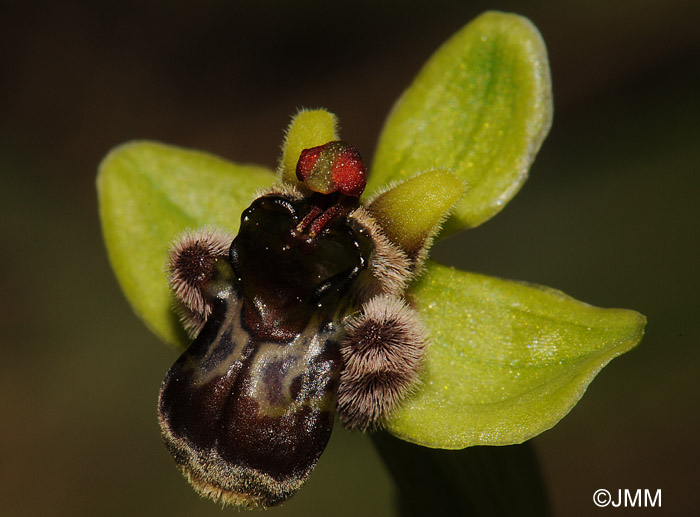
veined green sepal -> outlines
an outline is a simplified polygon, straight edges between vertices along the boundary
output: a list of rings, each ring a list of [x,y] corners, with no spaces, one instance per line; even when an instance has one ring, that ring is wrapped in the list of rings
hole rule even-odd
[[[408,290],[409,298],[428,329],[430,342],[420,386],[387,421],[387,429],[394,435],[407,441],[434,448],[457,449],[477,445],[506,445],[520,443],[552,427],[574,407],[592,380],[609,361],[635,347],[643,336],[647,318],[632,310],[598,308],[576,300],[555,289],[460,271],[428,261],[424,273]]]
[[[103,160],[99,167],[97,187],[103,236],[112,267],[123,291],[135,312],[158,337],[183,349],[189,341],[173,309],[173,297],[168,285],[166,266],[168,251],[174,240],[186,230],[207,227],[216,227],[235,234],[240,224],[240,214],[254,198],[255,192],[272,184],[275,174],[260,166],[234,164],[209,154],[146,141],[135,141],[116,147]]]
[[[551,83],[546,47],[536,27],[527,19],[517,15],[488,11],[474,20],[453,36],[433,55],[395,105],[381,134],[367,189],[368,194],[386,183],[410,177],[418,172],[437,168],[448,169],[469,185],[470,195],[457,205],[441,234],[477,226],[499,212],[524,183],[530,166],[551,125],[552,115]]]

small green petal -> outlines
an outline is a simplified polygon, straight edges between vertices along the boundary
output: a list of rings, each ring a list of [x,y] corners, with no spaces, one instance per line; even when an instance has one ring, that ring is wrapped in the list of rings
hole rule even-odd
[[[131,142],[115,148],[104,159],[99,168],[97,184],[101,223],[110,261],[123,291],[137,314],[156,335],[167,342],[179,346],[184,346],[187,342],[182,328],[173,312],[173,301],[167,282],[165,269],[168,249],[175,238],[185,230],[213,226],[235,232],[239,228],[241,212],[250,204],[256,190],[269,186],[276,179],[272,172],[262,167],[233,164],[208,154],[181,149],[151,142]]]
[[[642,338],[646,321],[643,315],[630,310],[597,308],[575,300],[554,289],[463,272],[429,262],[427,271],[409,291],[417,309],[430,332],[431,341],[421,386],[392,417],[388,423],[388,431],[408,441],[431,447],[453,449],[476,445],[503,445],[520,443],[552,427],[573,408],[597,373],[612,359],[636,346]]]
[[[369,205],[369,209],[379,223],[387,237],[410,255],[422,248],[451,209],[465,192],[465,185],[458,177],[448,171],[434,170],[413,177],[396,185],[378,196]]]
[[[530,21],[520,16],[489,11],[480,16],[447,41],[429,60],[414,81],[397,102],[382,132],[369,181],[368,193],[390,181],[406,178],[422,171],[439,168],[451,170],[467,183],[469,191],[445,225],[448,232],[479,225],[497,213],[517,192],[527,177],[528,169],[551,125],[552,111],[550,74],[545,45],[538,31]]]
[[[337,119],[332,113],[322,109],[316,110],[302,110],[294,117],[287,130],[283,147],[283,153],[280,162],[281,173],[283,181],[293,184],[299,183],[296,177],[296,166],[302,150],[322,145],[334,140],[338,140]]]

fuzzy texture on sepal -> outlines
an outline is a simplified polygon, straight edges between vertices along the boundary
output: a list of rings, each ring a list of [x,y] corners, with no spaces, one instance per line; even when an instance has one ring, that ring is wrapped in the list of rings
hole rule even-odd
[[[411,391],[418,381],[427,343],[426,331],[415,312],[400,298],[388,296],[378,296],[363,305],[361,314],[350,319],[346,324],[346,336],[340,348],[343,364],[338,391],[338,415],[347,428],[365,430],[378,427],[384,417],[388,416]]]

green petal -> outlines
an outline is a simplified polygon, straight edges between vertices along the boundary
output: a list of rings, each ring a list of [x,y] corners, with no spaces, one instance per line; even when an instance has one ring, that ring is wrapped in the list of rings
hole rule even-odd
[[[394,186],[381,194],[370,203],[368,208],[381,227],[385,235],[394,243],[410,255],[423,248],[454,205],[464,193],[465,185],[450,171],[434,170],[417,175]]]
[[[301,183],[296,178],[296,167],[302,150],[322,145],[338,139],[337,119],[335,115],[323,109],[315,110],[301,110],[293,119],[288,127],[283,145],[283,151],[280,163],[281,174],[283,181],[293,184]]]
[[[631,310],[597,308],[575,300],[560,292],[549,288],[463,272],[430,262],[426,272],[410,290],[411,297],[432,337],[421,386],[392,417],[388,424],[388,431],[405,440],[430,447],[455,449],[476,445],[502,445],[520,443],[552,427],[573,408],[597,373],[613,358],[633,348],[642,338],[646,318]]]
[[[479,17],[456,34],[435,53],[396,104],[381,135],[368,187],[368,192],[392,180],[404,179],[422,171],[439,168],[453,171],[468,185],[468,192],[445,225],[448,232],[479,225],[497,213],[517,192],[527,177],[528,169],[551,125],[552,109],[549,67],[545,46],[538,31],[530,21],[520,16],[489,11]]]
[[[184,230],[212,226],[235,232],[239,228],[241,212],[250,204],[256,190],[270,185],[276,179],[272,172],[262,167],[232,164],[214,156],[150,142],[131,142],[115,148],[104,159],[99,168],[97,184],[101,223],[108,254],[119,283],[136,313],[157,336],[171,344],[182,346],[188,342],[172,310],[173,301],[167,282],[165,270],[167,252],[173,240]]]

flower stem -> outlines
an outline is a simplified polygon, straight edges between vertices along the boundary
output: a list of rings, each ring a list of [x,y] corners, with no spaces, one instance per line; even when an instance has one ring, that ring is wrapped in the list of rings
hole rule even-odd
[[[373,435],[374,444],[396,483],[398,492],[398,515],[405,517],[432,515],[497,516],[546,516],[550,513],[544,484],[534,449],[529,442],[520,445],[484,447],[472,447],[460,450],[447,450],[426,448],[402,441],[385,432],[378,432]]]

